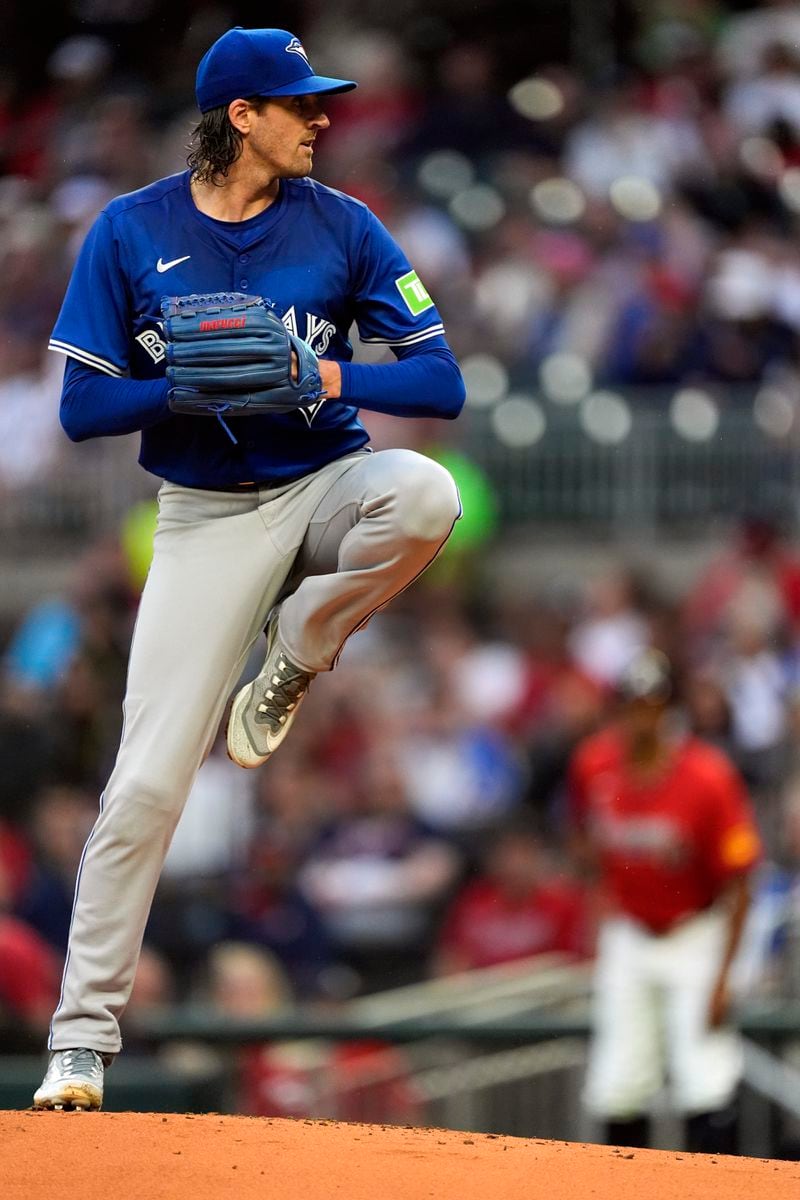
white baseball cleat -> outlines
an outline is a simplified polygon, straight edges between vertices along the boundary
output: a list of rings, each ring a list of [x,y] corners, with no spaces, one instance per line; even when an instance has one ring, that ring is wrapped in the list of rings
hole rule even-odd
[[[234,763],[245,768],[255,768],[267,761],[286,737],[314,676],[293,664],[281,645],[278,636],[278,609],[271,615],[267,628],[267,655],[262,670],[255,680],[241,689],[233,701],[226,733],[228,755]]]
[[[101,1055],[93,1049],[81,1048],[53,1051],[43,1082],[33,1097],[34,1108],[64,1110],[99,1110],[103,1101],[104,1064]]]

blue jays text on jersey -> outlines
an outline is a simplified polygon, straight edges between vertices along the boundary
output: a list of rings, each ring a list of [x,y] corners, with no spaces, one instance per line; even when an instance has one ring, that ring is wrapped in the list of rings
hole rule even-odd
[[[271,299],[289,329],[308,342],[316,352],[347,364],[353,356],[348,334],[354,321],[362,341],[390,346],[399,358],[435,347],[449,354],[440,315],[407,259],[381,223],[361,202],[307,178],[282,181],[276,201],[259,215],[240,222],[219,221],[199,212],[192,200],[188,170],[113,200],[95,220],[78,257],[49,347],[76,363],[119,379],[154,380],[164,376],[164,347],[159,323],[162,296],[237,290]],[[233,443],[215,419],[169,414],[142,430],[140,463],[155,475],[189,486],[226,486],[244,481],[288,478],[306,473],[367,444],[368,434],[345,396],[290,413],[249,416],[236,423],[237,442]]]

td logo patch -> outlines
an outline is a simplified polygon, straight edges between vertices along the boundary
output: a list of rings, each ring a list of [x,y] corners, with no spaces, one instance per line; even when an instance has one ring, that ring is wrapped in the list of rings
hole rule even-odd
[[[394,281],[405,303],[412,315],[417,316],[433,306],[433,301],[426,289],[418,277],[416,271],[412,270]]]

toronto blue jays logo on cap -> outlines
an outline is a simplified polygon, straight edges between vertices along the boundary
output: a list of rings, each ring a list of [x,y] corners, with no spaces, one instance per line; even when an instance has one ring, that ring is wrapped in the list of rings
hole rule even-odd
[[[304,61],[310,65],[307,54],[298,38],[293,36],[291,40],[286,46],[285,49],[287,53],[293,53],[298,55],[303,58]]]
[[[247,29],[237,25],[224,34],[210,47],[198,65],[196,81],[196,99],[202,113],[241,97],[258,96],[287,96],[348,91],[356,87],[355,81],[315,75],[300,39],[289,31],[280,29]]]

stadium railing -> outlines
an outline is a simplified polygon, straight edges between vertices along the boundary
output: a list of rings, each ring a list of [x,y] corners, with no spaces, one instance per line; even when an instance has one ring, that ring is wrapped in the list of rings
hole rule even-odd
[[[531,521],[647,529],[691,527],[757,502],[793,514],[800,494],[800,420],[795,418],[795,397],[764,388],[733,388],[717,399],[695,388],[676,392],[658,388],[596,392],[571,405],[552,403],[532,386],[487,406],[468,406],[457,425],[443,433],[484,471],[506,522]],[[134,502],[155,495],[157,481],[138,468],[136,436],[60,445],[50,469],[29,482],[3,487],[4,499],[0,512],[0,539],[5,548],[36,546],[36,540],[79,540],[92,533],[113,531]]]
[[[555,957],[420,984],[351,1001],[336,1010],[290,1009],[245,1022],[195,1006],[172,1008],[135,1030],[137,1044],[150,1043],[153,1056],[129,1060],[123,1056],[108,1077],[108,1104],[112,1109],[175,1106],[188,1111],[224,1110],[231,1105],[240,1048],[310,1041],[316,1043],[370,1042],[403,1047],[400,1057],[383,1059],[333,1086],[322,1070],[309,1116],[370,1119],[369,1101],[358,1110],[359,1096],[369,1096],[368,1084],[400,1082],[419,1098],[423,1123],[455,1129],[574,1140],[592,1140],[598,1133],[579,1103],[590,1027],[588,966],[570,965]],[[775,1000],[747,1004],[737,1015],[745,1041],[745,1083],[742,1100],[741,1149],[752,1155],[780,1155],[800,1127],[800,1074],[796,1054],[800,1041],[800,1002]],[[0,1060],[0,1108],[25,1104],[41,1070],[41,1057]],[[664,1091],[654,1108],[657,1145],[680,1149],[681,1130]],[[158,1050],[197,1047],[205,1052],[183,1059],[191,1068],[184,1077],[171,1057],[162,1065]]]

